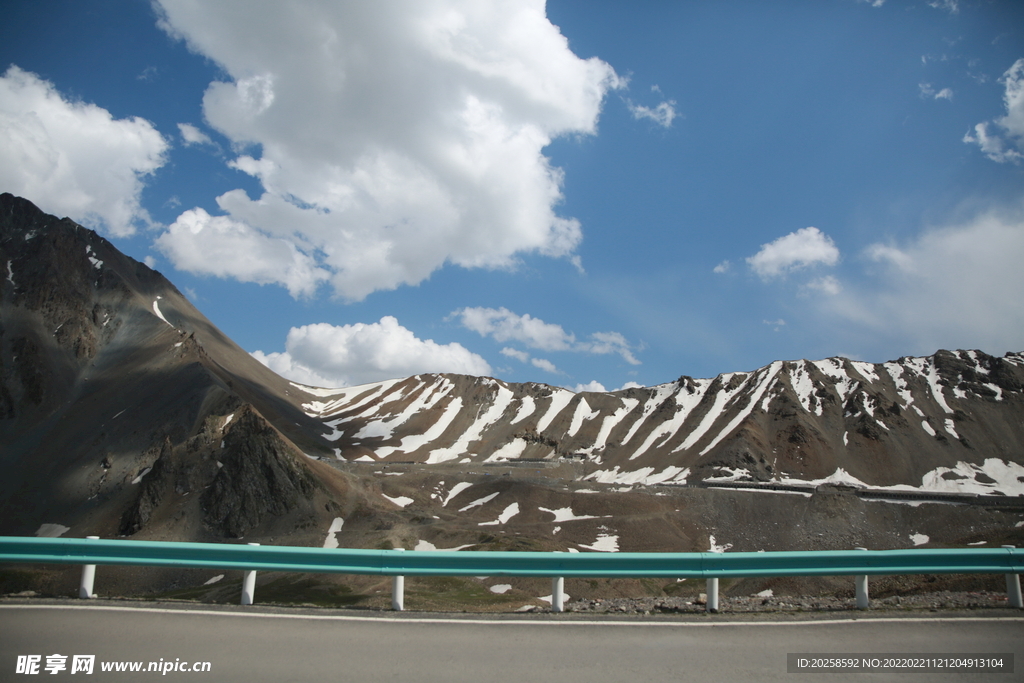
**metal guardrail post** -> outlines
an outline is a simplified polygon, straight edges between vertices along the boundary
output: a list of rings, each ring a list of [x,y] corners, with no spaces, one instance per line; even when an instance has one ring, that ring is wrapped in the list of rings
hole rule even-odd
[[[719,609],[719,578],[706,578],[706,611],[709,613],[717,613]]]
[[[241,598],[241,605],[250,605],[254,604],[254,599],[256,576],[256,570],[246,570],[243,576],[243,584]],[[259,546],[259,543],[247,543],[251,546]]]
[[[564,611],[564,577],[552,577],[552,611],[555,612],[560,613]]]
[[[93,592],[95,577],[96,565],[92,564],[84,564],[82,570],[79,594],[79,599],[93,599],[98,596]],[[99,540],[100,536],[86,536],[87,539]]]
[[[855,576],[856,603],[857,609],[865,610],[869,608],[868,579],[868,575],[864,574]],[[863,547],[857,547],[856,550],[863,551],[869,550]]]
[[[1024,597],[1022,597],[1022,592],[1019,574],[1006,574],[1005,577],[1007,589],[1007,595],[1010,606],[1020,609],[1024,607]],[[1015,545],[1003,545],[1002,547],[1008,549],[1014,549]]]
[[[393,577],[392,604],[392,609],[396,611],[404,611],[404,591],[405,577],[401,575],[396,575]],[[405,552],[405,548],[397,548],[396,550]]]

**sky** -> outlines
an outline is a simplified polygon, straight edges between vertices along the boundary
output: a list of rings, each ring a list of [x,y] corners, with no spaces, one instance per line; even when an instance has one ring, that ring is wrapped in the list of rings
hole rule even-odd
[[[587,390],[609,390],[754,369],[774,360],[841,356],[874,362],[962,347],[1000,355],[1024,344],[1024,2],[990,0],[813,0],[682,2],[580,0],[262,1],[25,0],[6,4],[0,31],[0,188],[96,230],[124,252],[162,272],[215,324],[266,365],[299,383],[346,386],[427,372],[454,372]]]

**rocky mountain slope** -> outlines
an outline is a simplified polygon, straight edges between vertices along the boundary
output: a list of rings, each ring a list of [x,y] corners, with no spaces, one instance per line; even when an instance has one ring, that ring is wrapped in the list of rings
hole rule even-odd
[[[445,375],[426,375],[334,391],[299,387],[311,397],[303,409],[333,431],[326,436],[336,457],[368,462],[389,461],[495,463],[528,460],[574,460],[585,464],[583,480],[611,484],[675,484],[703,482],[821,483],[1015,496],[1024,494],[1024,353],[997,358],[977,351],[939,352],[928,358],[906,358],[878,365],[836,358],[817,361],[778,361],[755,371],[724,374],[710,380],[685,377],[665,385],[606,393],[579,393],[539,384],[508,384],[495,379]]]
[[[319,426],[289,402],[289,385],[238,348],[197,311],[164,277],[117,251],[108,241],[70,221],[45,215],[28,201],[4,193],[0,200],[0,410],[0,534],[33,534],[43,525],[108,536],[135,534],[146,527],[150,536],[201,539],[280,529],[290,533],[301,517],[310,529],[329,523],[333,511],[357,504],[344,476],[303,456],[298,444]]]
[[[120,253],[108,241],[71,221],[46,215],[25,200],[3,193],[0,203],[0,533],[213,541],[228,539],[317,546],[625,551],[753,550],[908,546],[925,544],[1024,543],[1024,355],[957,351],[875,364],[841,359],[778,361],[761,369],[606,393],[577,393],[546,385],[453,375],[424,375],[341,389],[302,387],[272,373],[224,335],[160,274]],[[147,572],[111,569],[129,592],[207,580],[201,573]]]

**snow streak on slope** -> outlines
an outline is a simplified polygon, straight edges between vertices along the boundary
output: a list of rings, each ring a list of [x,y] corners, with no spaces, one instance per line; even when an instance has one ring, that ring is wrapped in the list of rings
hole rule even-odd
[[[754,392],[747,405],[718,435],[712,442],[701,451],[701,456],[705,455],[711,450],[726,436],[730,433],[749,415],[764,392],[781,367],[782,363],[779,360],[770,365],[770,370],[766,373],[763,372],[764,369],[755,372],[748,380],[760,373],[764,375]]]
[[[797,395],[801,405],[806,412],[812,412],[820,416],[822,413],[822,407],[820,402],[816,400],[813,394],[815,387],[808,370],[806,361],[801,360],[795,362],[790,373],[790,384]]]
[[[600,411],[592,411],[584,398],[580,398],[571,424],[567,434],[569,436],[575,436],[582,425],[584,421],[592,419],[600,415]]]
[[[497,388],[497,395],[494,402],[486,412],[476,420],[473,424],[456,442],[452,447],[433,450],[427,459],[426,463],[438,463],[456,459],[466,454],[469,445],[480,440],[485,428],[499,419],[512,401],[513,395],[511,391],[494,381],[490,380]]]
[[[575,397],[575,393],[562,389],[552,388],[551,400],[547,411],[537,424],[537,432],[544,432],[557,416],[571,401]]]
[[[707,389],[711,384],[711,380],[697,380],[694,387],[681,388],[673,394],[675,403],[677,407],[675,413],[671,419],[664,421],[653,430],[644,442],[628,459],[633,460],[647,452],[657,442],[661,439],[667,439],[677,433],[695,408],[699,405],[704,396]],[[674,387],[676,385],[665,385]]]
[[[607,443],[608,438],[614,428],[631,412],[639,405],[639,401],[635,399],[621,398],[622,405],[612,414],[604,418],[600,429],[595,441],[590,448],[589,452],[595,452],[604,449]]]
[[[838,358],[776,362],[752,372],[727,373],[710,380],[682,377],[674,383],[603,393],[580,393],[538,384],[508,384],[499,380],[451,375],[427,375],[341,390],[303,390],[312,400],[303,407],[335,432],[329,436],[343,457],[371,462],[383,459],[424,462],[499,463],[522,459],[572,462],[577,477],[611,485],[651,485],[697,481],[737,483],[787,480],[824,483],[863,482],[871,486],[905,485],[920,489],[922,475],[955,461],[979,465],[987,458],[1024,459],[1007,451],[1007,444],[1024,442],[1024,361],[1021,353],[999,358],[964,350],[875,364]],[[967,489],[983,479],[959,479],[947,472],[949,486]],[[823,470],[838,473],[823,478]]]

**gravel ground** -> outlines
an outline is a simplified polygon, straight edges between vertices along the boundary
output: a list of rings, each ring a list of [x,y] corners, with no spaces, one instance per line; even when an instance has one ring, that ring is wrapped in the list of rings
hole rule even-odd
[[[1007,594],[987,591],[967,592],[940,591],[902,596],[894,596],[871,600],[871,608],[905,611],[925,611],[1008,608]],[[764,596],[726,597],[719,595],[719,613],[780,613],[857,611],[855,599],[830,597]],[[667,613],[698,613],[706,611],[706,605],[702,597],[698,598],[668,597],[620,598],[597,600],[576,600],[565,605],[566,611],[581,613],[615,613],[638,614]]]

